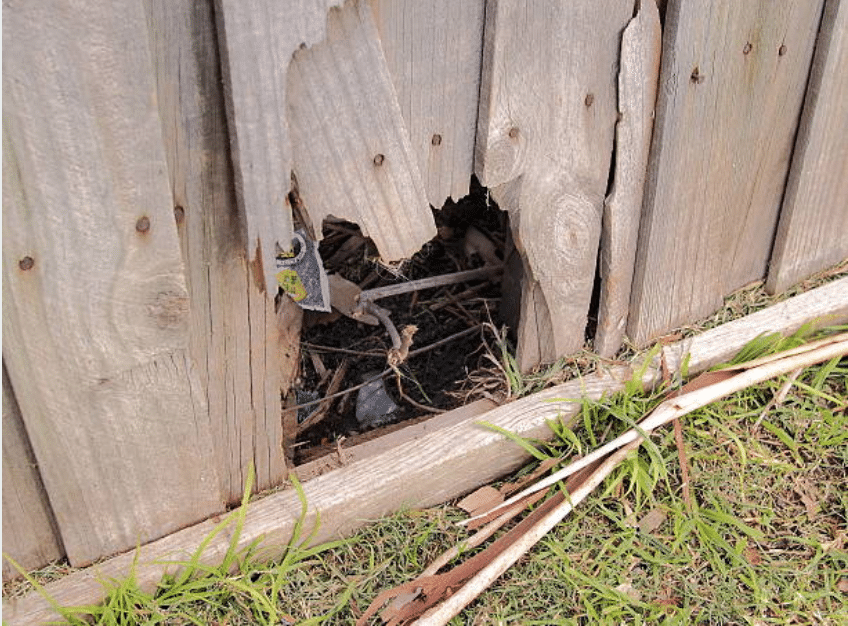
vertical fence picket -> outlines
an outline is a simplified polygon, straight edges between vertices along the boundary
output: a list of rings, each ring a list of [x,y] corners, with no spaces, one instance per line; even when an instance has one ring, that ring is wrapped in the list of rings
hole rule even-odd
[[[483,39],[484,0],[455,1],[451,0],[371,0],[383,50],[430,204],[438,208],[450,197],[457,200],[468,194],[472,172],[479,90]]]
[[[628,336],[640,345],[682,324],[690,323],[719,309],[723,296],[750,282],[764,277],[771,248],[823,1],[794,0],[776,3],[767,0],[700,2],[688,0],[670,0],[667,4],[660,86],[628,327]]]
[[[3,132],[3,354],[70,563],[76,566],[159,537],[219,511],[222,506],[217,477],[210,463],[212,449],[208,418],[196,373],[187,354],[188,303],[163,154],[144,13],[141,5],[96,1],[68,9],[62,2],[18,3],[4,9]]]
[[[491,188],[501,207],[510,211],[514,240],[524,259],[524,284],[521,299],[518,358],[522,370],[576,351],[583,346],[597,258],[604,198],[607,188],[617,110],[616,83],[621,34],[632,15],[632,2],[538,2],[529,4],[512,0],[498,0],[487,5],[482,84],[478,125],[476,170],[483,183]]]
[[[248,260],[242,222],[237,206],[230,157],[218,45],[212,3],[187,0],[150,0],[146,2],[159,106],[177,225],[186,271],[191,310],[189,333],[190,350],[204,386],[215,448],[215,463],[225,498],[232,503],[241,497],[251,462],[256,468],[256,488],[266,489],[280,484],[285,476],[280,393],[290,384],[296,359],[300,309],[285,297],[279,306],[294,309],[295,316],[285,321],[293,335],[288,358],[279,345],[281,330],[274,304],[275,289],[267,291]]]
[[[801,121],[766,286],[771,293],[780,292],[797,282],[848,257],[848,125],[848,1],[828,0],[816,49],[811,77]]]

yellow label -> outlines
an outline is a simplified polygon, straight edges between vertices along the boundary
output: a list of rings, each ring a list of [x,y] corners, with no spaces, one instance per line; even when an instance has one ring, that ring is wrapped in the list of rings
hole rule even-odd
[[[294,301],[301,301],[307,297],[307,291],[296,271],[292,269],[286,269],[277,273],[276,277],[280,286],[287,294],[291,296]]]

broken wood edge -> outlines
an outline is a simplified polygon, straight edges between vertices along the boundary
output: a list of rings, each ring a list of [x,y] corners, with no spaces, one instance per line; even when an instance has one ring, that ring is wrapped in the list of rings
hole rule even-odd
[[[303,486],[309,507],[307,526],[314,525],[317,511],[321,513],[321,525],[314,539],[315,543],[350,534],[368,522],[405,507],[425,507],[443,503],[519,468],[530,458],[528,454],[501,435],[477,424],[482,419],[524,437],[545,438],[551,436],[545,420],[560,418],[570,420],[579,412],[581,396],[595,399],[620,391],[632,376],[633,366],[612,364],[580,380],[574,380],[493,409],[482,415],[472,415],[444,427],[403,442],[304,482]],[[669,370],[676,373],[687,358],[689,374],[700,372],[735,355],[746,343],[764,332],[792,333],[809,321],[824,326],[848,322],[848,276],[742,318],[663,348]],[[123,553],[44,586],[44,590],[60,606],[101,603],[107,593],[102,582],[126,577],[133,569],[140,588],[151,592],[164,574],[173,574],[178,566],[167,562],[188,558],[223,518],[216,516],[141,547],[136,555],[135,551]],[[261,538],[265,557],[277,555],[290,539],[301,506],[294,489],[285,489],[249,504],[239,545],[240,549]],[[58,617],[49,604],[37,591],[26,596],[3,601],[3,618],[9,626],[39,624]],[[229,549],[230,528],[212,538],[199,563],[217,566]],[[642,376],[646,388],[662,379],[658,363]]]

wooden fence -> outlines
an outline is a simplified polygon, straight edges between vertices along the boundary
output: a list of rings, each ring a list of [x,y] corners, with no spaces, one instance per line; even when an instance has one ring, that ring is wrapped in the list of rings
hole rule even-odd
[[[387,261],[408,257],[436,234],[431,208],[465,195],[474,172],[511,217],[512,233],[504,287],[520,291],[519,358],[523,368],[582,348],[596,274],[602,279],[595,349],[614,355],[626,334],[640,344],[713,312],[734,289],[761,278],[774,293],[848,256],[848,4],[845,0],[667,1],[662,22],[654,0],[589,0],[522,2],[515,0],[216,0],[150,0],[132,2],[45,0],[7,4],[3,17],[3,549],[29,569],[65,555],[75,567],[150,541],[220,512],[240,496],[250,464],[256,467],[259,489],[282,483],[287,471],[281,405],[299,366],[300,308],[275,295],[274,258],[292,239],[289,197],[293,178],[314,229],[329,214],[359,223]]]

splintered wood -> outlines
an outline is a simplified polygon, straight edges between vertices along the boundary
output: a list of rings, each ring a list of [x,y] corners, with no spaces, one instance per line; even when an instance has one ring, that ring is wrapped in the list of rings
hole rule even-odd
[[[435,224],[382,51],[370,6],[365,0],[356,0],[329,12],[325,42],[297,51],[289,68],[287,87],[287,112],[294,154],[293,167],[297,177],[300,194],[316,235],[320,237],[322,220],[328,215],[356,222],[365,236],[371,237],[384,261],[398,261],[410,257],[436,235]]]
[[[633,2],[583,0],[565,3],[538,2],[529,4],[515,0],[492,1],[486,9],[485,49],[478,126],[476,171],[483,184],[489,187],[501,207],[510,213],[514,242],[523,259],[523,277],[517,360],[522,370],[580,349],[583,345],[596,264],[617,111],[616,82],[621,33],[633,14]]]
[[[627,321],[646,171],[651,141],[661,50],[661,31],[659,14],[653,0],[642,1],[638,14],[628,25],[622,37],[621,58],[618,81],[618,103],[619,119],[616,125],[615,173],[611,193],[605,201],[599,263],[601,285],[597,327],[594,343],[595,352],[604,357],[612,357],[621,346]]]

